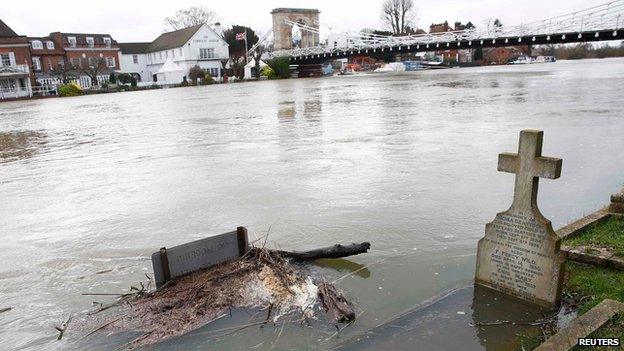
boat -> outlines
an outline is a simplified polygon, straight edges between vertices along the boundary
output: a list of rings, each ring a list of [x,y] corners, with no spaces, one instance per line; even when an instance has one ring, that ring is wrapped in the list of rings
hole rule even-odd
[[[529,56],[520,56],[515,60],[508,63],[511,64],[515,64],[513,65],[522,64],[532,64],[534,59]]]
[[[385,64],[381,67],[374,70],[375,73],[379,73],[398,72],[402,72],[406,71],[406,66],[401,62],[393,62]]]
[[[555,56],[538,56],[534,59],[533,63],[549,63],[556,62],[556,60]]]

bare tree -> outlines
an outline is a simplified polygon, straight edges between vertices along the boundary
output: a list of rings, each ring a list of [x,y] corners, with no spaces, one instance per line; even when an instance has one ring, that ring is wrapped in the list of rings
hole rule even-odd
[[[194,6],[187,9],[183,9],[176,11],[174,15],[165,18],[165,23],[173,30],[177,30],[201,24],[209,24],[217,21],[217,16],[215,12],[207,9],[206,7],[200,7]]]
[[[405,35],[410,27],[414,27],[414,23],[416,18],[415,8],[413,0],[384,0],[382,7],[382,11],[381,18],[385,25],[389,27],[394,35]]]
[[[98,58],[92,57],[88,58],[87,62],[80,61],[79,67],[74,67],[78,72],[87,76],[91,79],[92,86],[99,86],[98,78],[107,68],[106,62],[104,58]]]
[[[69,82],[72,78],[76,78],[76,69],[69,64],[63,62],[63,64],[59,64],[50,71],[51,75],[59,80],[61,84],[65,84]]]

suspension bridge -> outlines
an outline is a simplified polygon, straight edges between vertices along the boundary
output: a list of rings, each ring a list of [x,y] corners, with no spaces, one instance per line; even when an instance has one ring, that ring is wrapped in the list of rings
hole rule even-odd
[[[512,26],[489,26],[485,28],[475,28],[456,31],[400,36],[387,36],[361,32],[337,31],[335,27],[323,24],[318,19],[319,10],[299,9],[273,9],[273,28],[268,32],[249,51],[250,55],[258,45],[264,45],[273,49],[264,53],[263,58],[287,57],[292,64],[313,64],[335,59],[365,55],[375,57],[391,57],[398,54],[454,49],[471,49],[521,45],[535,45],[591,42],[624,39],[624,0],[616,0],[581,10],[529,23]],[[319,40],[322,29],[328,29],[333,33],[338,33],[345,38],[340,45],[324,43]],[[292,47],[291,29],[296,26],[300,28],[302,39],[299,47]],[[267,44],[273,34],[273,45]],[[284,44],[284,38],[289,42]]]

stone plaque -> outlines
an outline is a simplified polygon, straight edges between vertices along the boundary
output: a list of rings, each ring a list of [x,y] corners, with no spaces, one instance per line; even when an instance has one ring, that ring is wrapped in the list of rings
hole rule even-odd
[[[525,300],[547,307],[552,308],[558,303],[562,284],[564,255],[560,252],[560,240],[552,228],[551,222],[540,213],[537,204],[538,182],[540,178],[558,179],[561,173],[562,159],[541,156],[543,131],[524,130],[520,133],[519,150],[518,154],[504,153],[499,155],[498,166],[499,171],[516,174],[513,204],[507,211],[497,214],[493,222],[486,225],[485,236],[478,243],[476,274],[476,283]]]
[[[158,288],[168,281],[173,278],[179,277],[211,266],[238,258],[245,254],[248,245],[247,236],[247,231],[244,227],[240,227],[235,231],[226,233],[177,246],[170,248],[163,248],[159,251],[152,254],[152,261],[155,280]]]

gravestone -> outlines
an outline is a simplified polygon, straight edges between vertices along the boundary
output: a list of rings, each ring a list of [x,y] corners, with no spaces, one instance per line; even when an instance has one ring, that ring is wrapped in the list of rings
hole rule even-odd
[[[238,227],[236,231],[230,232],[169,248],[161,248],[159,251],[152,254],[152,261],[156,286],[160,287],[173,278],[180,277],[214,265],[236,259],[244,255],[248,249],[247,229],[243,227]]]
[[[475,282],[480,285],[550,308],[558,303],[562,284],[564,256],[560,251],[560,240],[553,230],[551,223],[540,212],[537,205],[538,182],[540,178],[557,179],[561,175],[562,159],[541,156],[543,135],[543,131],[523,130],[520,134],[519,149],[518,154],[503,153],[498,156],[498,171],[516,173],[513,203],[507,211],[497,214],[494,220],[486,225],[485,235],[478,243],[477,261]]]

